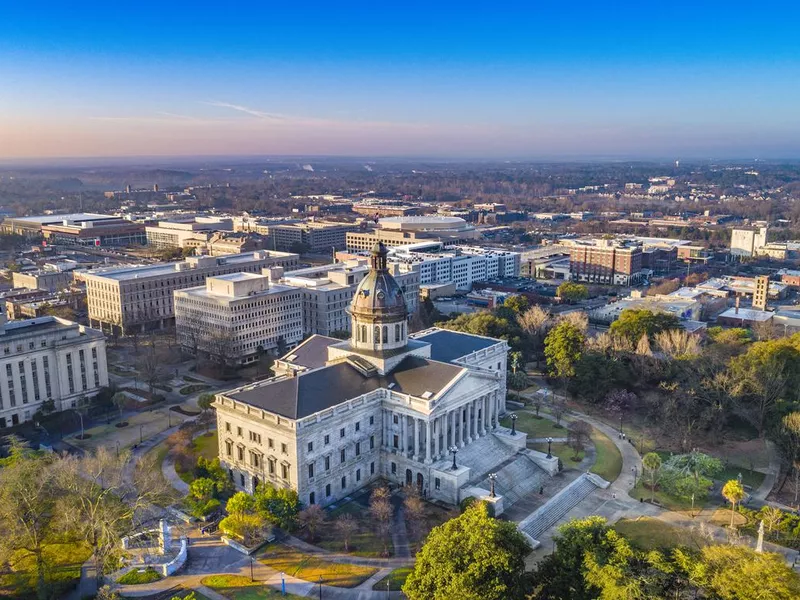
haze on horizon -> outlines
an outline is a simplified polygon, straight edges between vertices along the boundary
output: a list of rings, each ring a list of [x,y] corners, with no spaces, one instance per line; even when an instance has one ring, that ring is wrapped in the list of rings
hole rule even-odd
[[[279,4],[246,2],[213,11],[195,2],[140,2],[135,5],[88,0],[77,5],[40,3],[5,6],[0,21],[0,158],[238,155],[444,156],[469,158],[618,156],[637,157],[800,158],[800,55],[795,28],[800,15],[798,3],[770,7],[734,2],[671,2],[658,6],[632,2],[547,5],[528,2],[475,7],[459,3],[398,3],[394,7],[362,2]]]

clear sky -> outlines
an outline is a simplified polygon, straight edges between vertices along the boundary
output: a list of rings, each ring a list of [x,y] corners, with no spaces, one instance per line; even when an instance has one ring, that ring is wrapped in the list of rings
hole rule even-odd
[[[800,2],[640,1],[415,2],[203,1],[29,1],[0,3],[0,157],[121,156],[256,154],[306,154],[512,158],[607,157],[800,158]]]

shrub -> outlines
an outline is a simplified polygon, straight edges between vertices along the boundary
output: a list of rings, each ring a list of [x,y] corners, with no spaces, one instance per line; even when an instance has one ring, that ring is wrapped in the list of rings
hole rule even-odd
[[[136,569],[129,571],[118,579],[117,583],[124,585],[137,585],[150,583],[162,579],[162,575],[150,566],[143,571]]]

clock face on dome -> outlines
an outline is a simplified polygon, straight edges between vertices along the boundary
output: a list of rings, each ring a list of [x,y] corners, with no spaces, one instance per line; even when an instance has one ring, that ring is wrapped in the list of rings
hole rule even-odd
[[[377,298],[382,301],[385,297],[385,293],[383,291],[379,291],[377,294]]]

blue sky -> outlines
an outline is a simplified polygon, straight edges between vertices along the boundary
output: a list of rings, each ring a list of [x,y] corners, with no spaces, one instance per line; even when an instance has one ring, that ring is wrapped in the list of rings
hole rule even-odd
[[[250,154],[404,155],[537,158],[593,156],[658,157],[800,157],[800,36],[796,33],[800,3],[678,2],[377,3],[255,2],[204,3],[176,1],[123,3],[83,1],[78,3],[34,2],[5,5],[0,16],[0,157]]]

